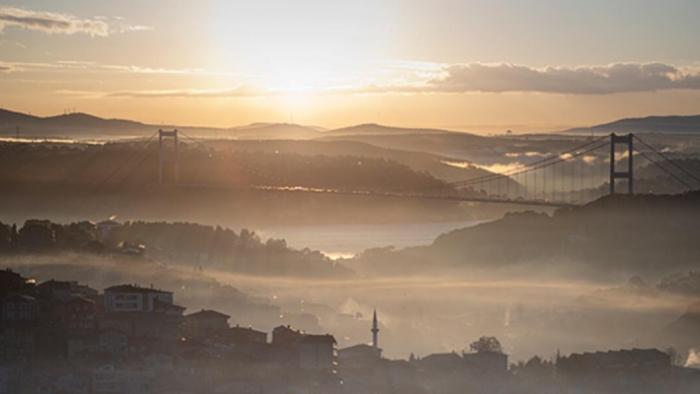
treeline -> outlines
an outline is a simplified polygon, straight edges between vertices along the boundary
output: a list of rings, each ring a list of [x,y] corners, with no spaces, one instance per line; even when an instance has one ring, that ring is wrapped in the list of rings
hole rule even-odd
[[[128,222],[124,224],[110,222],[97,224],[86,221],[64,225],[46,220],[28,220],[21,226],[0,223],[0,253],[22,253],[45,254],[60,251],[73,251],[97,254],[118,254],[144,258],[190,267],[197,272],[215,270],[231,273],[270,276],[327,278],[345,278],[353,276],[354,272],[346,267],[333,261],[318,251],[290,249],[284,239],[270,239],[264,242],[255,232],[244,229],[237,233],[230,229],[186,223],[164,223]]]
[[[111,231],[108,237],[109,242],[124,241],[135,244],[146,244],[149,250],[149,254],[158,255],[175,261],[191,263],[204,270],[220,270],[225,272],[275,276],[330,278],[344,278],[354,276],[354,271],[328,258],[318,251],[312,251],[307,248],[299,250],[289,248],[284,239],[269,239],[264,242],[255,232],[244,229],[237,233],[230,229],[187,223],[170,223],[160,222],[150,223],[137,221],[127,223]]]

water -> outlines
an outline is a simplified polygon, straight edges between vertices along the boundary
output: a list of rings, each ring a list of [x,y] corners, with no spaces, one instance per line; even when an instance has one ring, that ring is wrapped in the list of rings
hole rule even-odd
[[[399,248],[431,244],[438,235],[454,230],[474,226],[484,221],[461,221],[459,222],[371,224],[343,225],[293,226],[280,226],[260,229],[256,231],[263,239],[272,238],[284,238],[289,246],[297,249],[306,248],[321,251],[332,258],[345,257],[350,257],[369,248],[392,246]]]

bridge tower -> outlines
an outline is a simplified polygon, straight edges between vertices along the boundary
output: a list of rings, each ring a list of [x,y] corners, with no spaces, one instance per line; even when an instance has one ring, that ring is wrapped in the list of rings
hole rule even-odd
[[[633,134],[629,134],[621,136],[611,133],[610,162],[610,195],[615,194],[615,183],[616,179],[627,179],[628,189],[628,194],[633,194]],[[617,144],[627,144],[627,171],[621,172],[616,171],[615,161],[616,147]]]
[[[158,176],[160,186],[164,184],[164,167],[168,164],[172,164],[173,168],[173,183],[176,184],[179,182],[179,172],[178,149],[178,130],[168,131],[159,130],[159,163]],[[173,151],[167,154],[164,150],[164,145],[163,140],[169,138],[173,138]]]

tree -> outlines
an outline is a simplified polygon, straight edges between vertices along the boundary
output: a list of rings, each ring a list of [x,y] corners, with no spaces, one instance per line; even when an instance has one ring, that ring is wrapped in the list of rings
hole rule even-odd
[[[516,364],[511,364],[510,368],[510,372],[517,376],[532,379],[551,378],[554,374],[554,363],[551,361],[544,360],[538,356],[534,356],[526,362],[520,361]]]
[[[672,366],[683,366],[685,363],[684,357],[674,348],[673,347],[669,347],[666,351],[666,352],[669,356],[670,360]]]
[[[481,336],[477,341],[473,342],[469,345],[470,351],[478,353],[496,353],[503,354],[503,350],[502,346],[500,342],[496,337],[492,336],[489,337],[485,336]]]

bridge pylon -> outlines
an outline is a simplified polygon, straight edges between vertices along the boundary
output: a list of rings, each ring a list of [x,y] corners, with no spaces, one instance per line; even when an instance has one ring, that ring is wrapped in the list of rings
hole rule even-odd
[[[172,164],[173,168],[173,183],[178,185],[179,179],[179,169],[178,146],[178,130],[169,131],[165,131],[158,129],[159,139],[159,162],[158,175],[159,185],[164,185],[164,167],[169,164]],[[163,140],[169,138],[173,138],[173,151],[167,154],[164,150]]]
[[[615,183],[617,179],[626,179],[628,186],[628,193],[633,195],[633,134],[623,135],[619,136],[614,133],[610,135],[611,140],[610,149],[610,195],[615,194]],[[627,171],[620,172],[616,170],[616,144],[625,144],[627,147]]]

